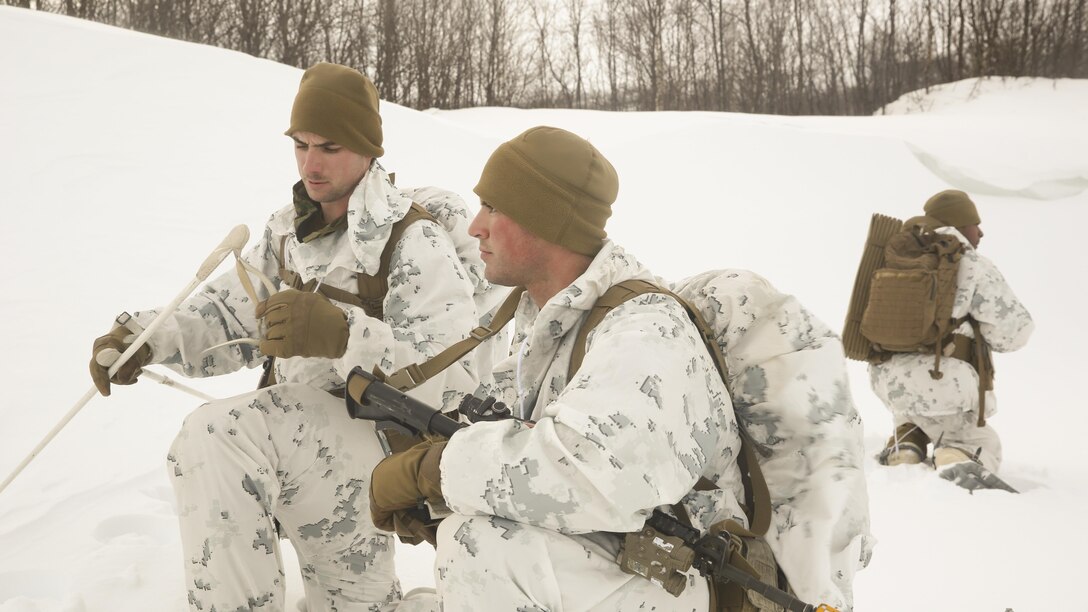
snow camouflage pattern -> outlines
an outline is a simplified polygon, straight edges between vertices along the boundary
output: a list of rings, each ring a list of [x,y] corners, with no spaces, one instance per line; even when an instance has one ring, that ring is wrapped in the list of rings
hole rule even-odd
[[[442,487],[447,503],[458,514],[444,522],[439,534],[438,584],[446,610],[491,609],[612,609],[621,601],[625,608],[683,609],[688,599],[676,600],[646,580],[621,573],[615,562],[618,536],[599,533],[638,531],[654,508],[683,500],[698,528],[726,519],[748,524],[739,502],[744,494],[735,459],[741,445],[728,394],[693,324],[676,300],[656,293],[639,296],[617,307],[589,335],[585,359],[573,381],[566,380],[569,358],[576,333],[596,299],[613,284],[632,278],[655,280],[650,272],[618,246],[608,242],[583,275],[539,309],[525,295],[515,316],[515,353],[495,367],[476,395],[494,397],[537,423],[531,428],[517,421],[480,422],[454,435],[442,456]],[[706,609],[706,583],[692,570],[690,581],[700,584],[687,596],[698,600],[691,609]],[[578,574],[561,600],[550,576]],[[720,490],[690,493],[700,475],[719,483]],[[545,548],[552,554],[537,558],[531,552]]]
[[[804,601],[828,603],[841,610],[851,609],[853,575],[868,564],[875,541],[870,533],[868,497],[863,468],[863,425],[850,393],[841,339],[791,295],[783,294],[758,275],[742,270],[710,271],[673,284],[672,290],[698,308],[709,326],[720,333],[716,339],[726,359],[737,419],[752,438],[772,500],[772,520],[766,539],[796,595]]]
[[[309,386],[289,383],[202,406],[189,415],[170,451],[168,465],[177,494],[189,604],[192,610],[284,610],[284,577],[274,516],[298,553],[310,610],[378,610],[402,596],[394,571],[394,540],[370,524],[368,498],[370,470],[383,456],[377,443],[360,443],[363,436],[374,436],[373,423],[352,421],[338,398]]]
[[[404,216],[414,198],[457,238],[427,220],[411,224],[393,253],[383,321],[367,317],[359,308],[334,302],[346,312],[350,333],[347,351],[341,359],[295,358],[276,359],[276,386],[204,405],[188,417],[171,450],[169,470],[179,502],[190,604],[192,610],[282,610],[284,588],[273,516],[300,553],[310,610],[377,610],[401,597],[394,570],[392,536],[376,530],[370,521],[368,495],[370,474],[381,453],[372,425],[348,419],[343,401],[324,392],[342,387],[350,367],[378,365],[387,371],[431,357],[466,335],[479,321],[477,302],[489,309],[505,292],[487,286],[473,240],[467,236],[468,210],[457,195],[434,189],[406,192],[394,188],[377,161],[349,199],[347,231],[302,244],[294,236],[292,205],[273,214],[260,241],[243,256],[279,285],[277,251],[284,234],[287,267],[303,276],[355,293],[357,272],[375,273],[392,223]],[[154,360],[188,376],[212,376],[259,365],[264,359],[254,345],[242,344],[218,348],[202,356],[203,349],[236,338],[259,338],[253,305],[233,270],[211,282],[178,308],[150,340]],[[477,386],[475,356],[471,355],[411,393],[431,405],[454,402]],[[136,314],[144,325],[156,314],[151,311]]]
[[[962,427],[948,426],[924,430],[934,441],[944,435],[942,444],[959,447],[971,454],[981,447],[980,461],[991,471],[997,471],[1001,455],[1000,442],[995,434],[980,441],[976,429],[978,405],[978,375],[969,363],[956,359],[941,360],[941,370],[945,376],[935,381],[927,372],[933,368],[933,354],[905,353],[895,355],[887,362],[869,367],[871,387],[892,413],[896,423],[908,421],[920,425],[932,418],[947,423],[956,419],[941,418],[961,415]],[[994,352],[1012,352],[1025,345],[1035,327],[1032,318],[993,263],[979,254],[955,228],[942,228],[936,231],[956,236],[966,247],[958,272],[956,296],[952,316],[958,318],[969,314],[979,322],[982,335]],[[996,412],[996,397],[992,391],[987,391],[985,404],[987,418]],[[974,338],[971,326],[965,322],[956,332]]]
[[[383,322],[366,316],[362,309],[334,302],[346,312],[350,335],[347,350],[340,359],[294,357],[275,360],[276,380],[302,383],[326,390],[340,389],[353,366],[374,364],[387,371],[428,359],[464,336],[501,301],[506,291],[489,285],[483,277],[476,241],[467,235],[469,212],[462,199],[454,193],[429,187],[410,191],[396,189],[377,160],[352,195],[347,209],[348,231],[304,244],[295,237],[294,208],[289,204],[271,216],[260,241],[242,256],[279,286],[277,253],[282,236],[286,235],[285,266],[299,273],[303,282],[313,279],[353,293],[357,291],[356,273],[375,274],[393,223],[404,216],[414,198],[445,227],[422,220],[408,227],[393,255]],[[213,376],[260,365],[264,359],[254,345],[243,344],[221,347],[202,355],[205,348],[241,338],[260,338],[253,306],[233,269],[205,285],[200,292],[184,302],[149,341],[155,361],[189,377]],[[490,354],[502,347],[500,338],[469,354],[453,367],[414,390],[411,395],[434,406],[458,401],[461,394],[445,392],[452,389],[474,389],[482,363],[494,361]],[[153,310],[136,313],[137,321],[146,326],[157,313]],[[253,283],[261,300],[268,294],[260,283]]]

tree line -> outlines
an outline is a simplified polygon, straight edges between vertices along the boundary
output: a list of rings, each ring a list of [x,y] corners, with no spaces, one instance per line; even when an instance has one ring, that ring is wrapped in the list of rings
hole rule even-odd
[[[298,67],[329,61],[352,66],[372,77],[383,99],[414,108],[489,106],[584,108],[614,110],[700,110],[784,114],[870,114],[906,92],[976,76],[1088,77],[1088,0],[0,0],[4,3],[69,15],[148,33],[236,50]]]

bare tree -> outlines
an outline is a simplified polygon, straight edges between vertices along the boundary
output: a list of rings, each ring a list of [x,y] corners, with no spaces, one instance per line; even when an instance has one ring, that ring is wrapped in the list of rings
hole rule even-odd
[[[551,105],[629,110],[700,109],[785,113],[870,113],[907,92],[970,76],[1015,75],[1088,77],[1088,0],[593,0],[155,0],[0,0],[7,4],[52,11],[170,37],[226,47],[304,68],[318,60],[340,62],[371,74],[382,98],[416,107],[490,105]]]

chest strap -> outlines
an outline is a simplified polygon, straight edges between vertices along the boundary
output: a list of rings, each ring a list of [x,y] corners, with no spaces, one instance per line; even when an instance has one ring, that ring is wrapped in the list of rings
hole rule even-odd
[[[393,224],[390,235],[380,255],[378,271],[373,276],[362,273],[357,274],[358,292],[357,294],[326,284],[319,284],[315,278],[303,283],[299,274],[295,271],[287,268],[285,262],[286,234],[281,237],[279,250],[275,253],[279,267],[278,274],[285,285],[301,291],[311,292],[315,290],[330,299],[363,309],[367,315],[379,320],[383,320],[383,304],[388,291],[388,280],[393,252],[409,226],[418,221],[424,220],[437,221],[429,212],[420,205],[413,202],[405,216]],[[274,358],[270,357],[265,360],[258,388],[262,388],[275,384],[274,367]]]
[[[318,291],[330,299],[362,308],[367,315],[380,320],[383,319],[383,303],[388,290],[388,280],[393,252],[408,227],[417,221],[426,220],[437,222],[431,214],[418,204],[412,203],[405,216],[393,224],[390,235],[380,256],[378,271],[373,275],[362,273],[357,274],[357,294],[325,284],[319,286],[316,278],[303,283],[297,272],[286,267],[284,260],[287,235],[281,237],[280,248],[276,255],[280,265],[279,274],[285,284],[301,291]]]

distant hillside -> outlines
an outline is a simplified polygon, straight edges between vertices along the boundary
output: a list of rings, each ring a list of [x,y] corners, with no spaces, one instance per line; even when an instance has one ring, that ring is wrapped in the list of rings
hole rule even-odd
[[[1081,103],[1088,94],[1088,79],[1058,79],[1023,77],[979,77],[941,84],[907,93],[875,112],[874,115],[898,115],[922,113],[951,113],[994,114],[1016,113],[1028,110],[1045,115],[1056,113],[1073,117],[1087,115]]]

